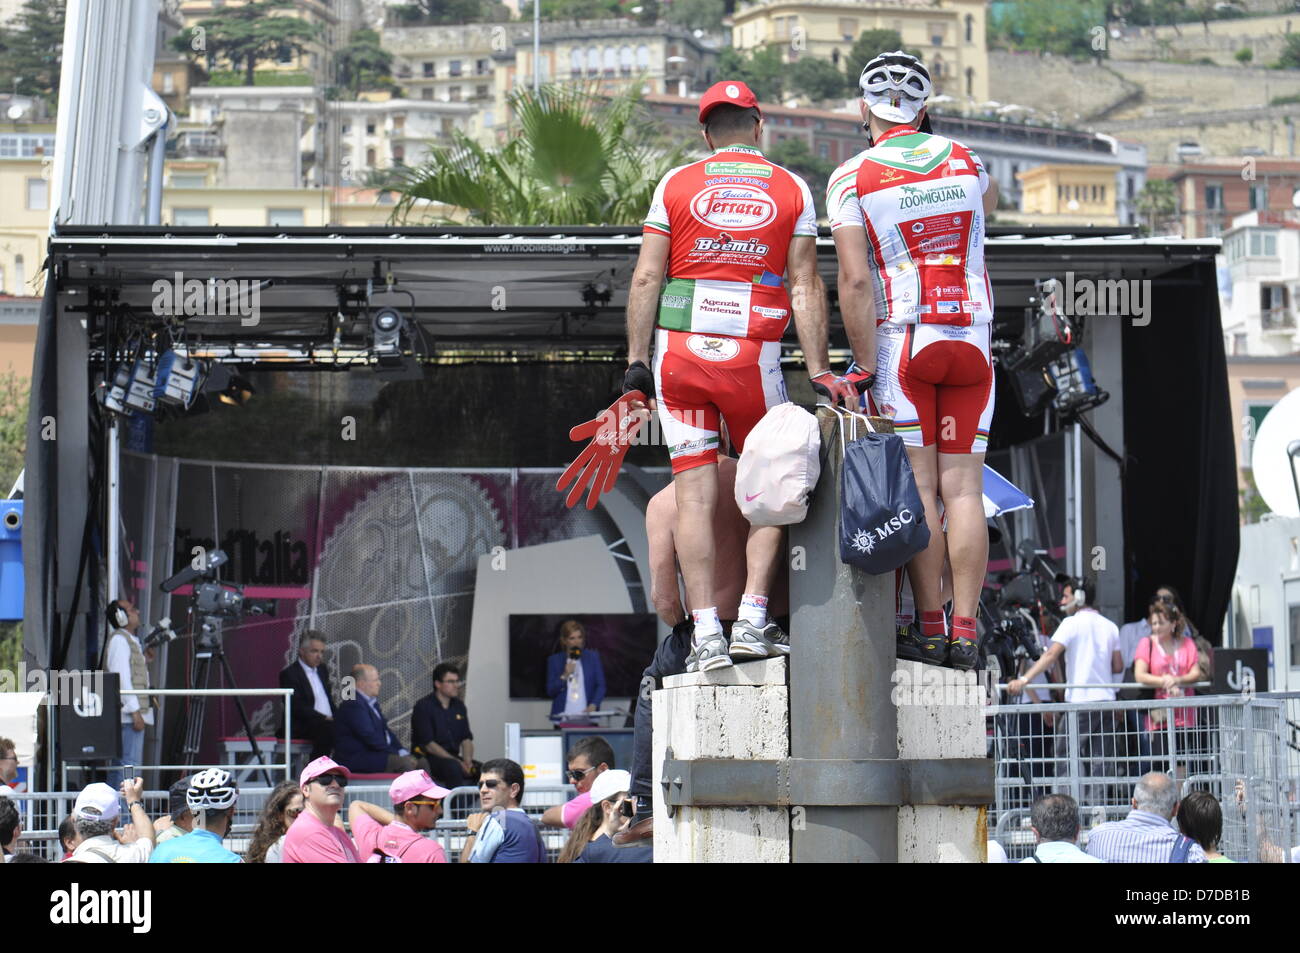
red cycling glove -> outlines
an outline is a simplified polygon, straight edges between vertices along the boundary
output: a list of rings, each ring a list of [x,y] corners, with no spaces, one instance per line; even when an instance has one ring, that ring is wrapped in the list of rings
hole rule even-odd
[[[561,475],[555,489],[561,493],[573,483],[566,499],[566,506],[573,507],[587,490],[587,509],[594,509],[601,494],[610,492],[615,484],[624,458],[633,438],[646,418],[647,414],[634,412],[631,407],[633,402],[643,402],[647,399],[642,391],[634,390],[624,394],[598,416],[571,429],[570,439],[576,441],[591,438],[590,442]]]

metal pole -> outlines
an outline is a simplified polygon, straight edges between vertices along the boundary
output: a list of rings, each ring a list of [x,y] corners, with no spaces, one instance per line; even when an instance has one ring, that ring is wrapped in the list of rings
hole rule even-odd
[[[105,518],[107,533],[106,539],[107,559],[107,600],[111,601],[121,597],[119,552],[120,538],[119,506],[120,500],[120,425],[116,415],[110,415],[107,446],[108,460],[107,507]]]
[[[893,621],[893,575],[871,576],[842,563],[834,543],[838,522],[842,455],[834,415],[820,410],[823,452],[822,475],[806,519],[790,528],[790,604],[796,607],[791,616],[790,709],[791,757],[798,759],[889,759],[898,757],[896,710],[891,700],[892,677],[896,667]],[[897,862],[897,805],[870,807],[806,807],[792,817],[791,861],[796,862]]]
[[[534,0],[534,25],[533,48],[533,88],[536,93],[540,86],[540,0]]]
[[[145,225],[158,225],[161,221],[161,208],[163,184],[166,135],[167,127],[165,123],[154,135],[150,142],[147,200],[145,214]]]

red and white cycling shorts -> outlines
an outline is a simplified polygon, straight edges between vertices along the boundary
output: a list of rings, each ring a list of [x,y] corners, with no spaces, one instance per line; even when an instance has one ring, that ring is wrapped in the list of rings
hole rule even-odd
[[[871,394],[879,414],[893,418],[894,430],[910,448],[938,444],[939,453],[969,454],[986,452],[994,405],[994,383],[990,350],[991,323],[962,327],[933,324],[895,324],[883,322],[877,326],[877,382]]]
[[[673,473],[717,462],[722,423],[725,419],[728,437],[736,452],[743,450],[745,439],[769,408],[788,400],[780,364],[780,342],[661,329],[656,330],[656,350],[654,372],[659,421],[669,448]]]

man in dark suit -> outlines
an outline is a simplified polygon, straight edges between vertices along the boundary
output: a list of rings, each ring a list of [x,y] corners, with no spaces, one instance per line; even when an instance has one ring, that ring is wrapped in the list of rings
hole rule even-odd
[[[295,737],[309,738],[311,742],[311,760],[331,754],[334,743],[334,729],[335,707],[330,691],[330,677],[328,666],[323,662],[326,643],[322,632],[307,629],[299,638],[298,659],[280,672],[279,687],[293,690],[291,701],[291,730]]]
[[[351,670],[356,689],[356,698],[342,702],[337,711],[334,759],[357,774],[402,773],[423,767],[397,740],[379,706],[378,697],[381,685],[380,675],[374,666],[359,664]]]

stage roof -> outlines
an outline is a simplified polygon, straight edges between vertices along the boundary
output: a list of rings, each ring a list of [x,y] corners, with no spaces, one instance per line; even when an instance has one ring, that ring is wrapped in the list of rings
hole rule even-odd
[[[126,320],[140,328],[162,329],[171,319],[159,314],[157,280],[240,280],[260,286],[257,324],[249,327],[239,315],[186,317],[183,322],[188,343],[202,354],[234,360],[264,359],[298,364],[331,363],[364,345],[369,328],[362,307],[369,282],[375,304],[392,304],[415,318],[431,351],[440,354],[487,349],[597,354],[623,346],[626,293],[640,244],[639,229],[622,227],[510,228],[283,228],[64,227],[49,240],[61,308],[88,315],[91,350],[101,349],[110,320]],[[1221,243],[1215,239],[1140,238],[1127,228],[1054,229],[992,226],[987,241],[987,257],[1000,319],[1019,316],[1037,279],[1073,272],[1079,277],[1158,279],[1191,262],[1214,257]],[[820,268],[832,295],[832,326],[839,326],[835,294],[837,263],[830,233],[824,228],[819,239]]]

